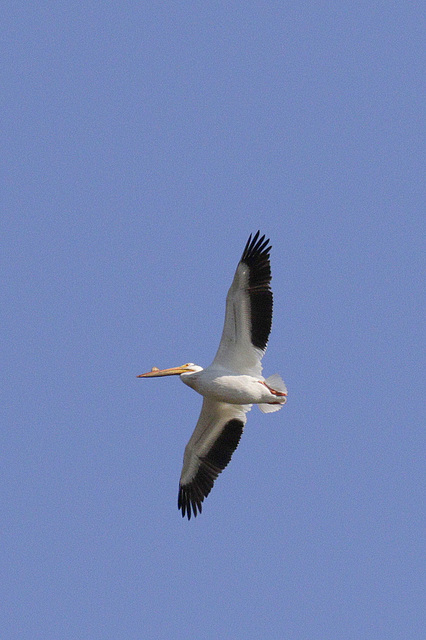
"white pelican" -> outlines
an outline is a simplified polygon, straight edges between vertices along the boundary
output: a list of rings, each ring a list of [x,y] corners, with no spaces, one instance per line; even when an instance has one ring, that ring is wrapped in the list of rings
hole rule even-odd
[[[208,496],[219,473],[226,467],[239,443],[246,420],[246,414],[255,403],[263,413],[277,411],[285,404],[287,397],[287,388],[278,373],[266,379],[262,376],[261,360],[265,352],[271,328],[273,299],[270,287],[271,275],[269,255],[271,247],[265,236],[259,237],[259,232],[249,237],[227,296],[225,320],[221,341],[213,363],[205,369],[192,363],[163,370],[153,367],[151,371],[137,377],[154,377],[180,375],[181,380],[204,397],[201,413],[194,431],[185,449],[177,506],[188,519],[202,511],[202,501]]]

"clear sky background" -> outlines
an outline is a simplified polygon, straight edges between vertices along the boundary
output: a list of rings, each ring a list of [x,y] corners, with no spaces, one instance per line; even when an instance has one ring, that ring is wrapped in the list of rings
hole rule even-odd
[[[2,349],[0,479],[0,629],[5,640],[114,640],[163,639],[410,640],[423,637],[422,575],[424,390],[421,347],[423,192],[420,88],[422,83],[421,4],[416,2],[340,2],[7,2],[2,7],[1,96],[1,307]],[[202,398],[176,379],[137,380],[138,373],[191,361],[206,367],[212,360],[221,334],[226,293],[249,233],[259,229],[271,238],[274,304],[273,330],[264,363],[265,376],[279,371],[289,387],[289,402],[279,413],[264,415],[254,406],[239,447],[195,520],[183,520],[176,506],[183,451],[198,418]]]

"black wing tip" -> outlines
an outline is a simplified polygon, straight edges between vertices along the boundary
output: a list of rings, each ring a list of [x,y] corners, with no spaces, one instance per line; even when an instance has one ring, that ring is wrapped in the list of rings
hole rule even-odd
[[[247,242],[243,252],[241,260],[245,261],[251,258],[261,256],[265,257],[268,256],[273,246],[270,244],[270,240],[264,233],[260,238],[260,229],[254,235],[250,234]]]
[[[198,513],[202,513],[202,501],[204,500],[204,496],[195,496],[191,489],[191,485],[179,485],[178,503],[178,507],[182,512],[182,517],[187,516],[187,519],[190,520],[192,515],[196,517]]]

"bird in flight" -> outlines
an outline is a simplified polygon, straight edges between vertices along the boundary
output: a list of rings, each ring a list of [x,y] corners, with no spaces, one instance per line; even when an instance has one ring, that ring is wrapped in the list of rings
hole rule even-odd
[[[137,377],[144,378],[178,375],[183,382],[203,396],[202,410],[194,431],[185,449],[178,498],[178,507],[188,519],[202,512],[202,503],[210,492],[217,477],[228,464],[239,443],[246,421],[246,414],[255,403],[263,413],[279,411],[287,399],[287,388],[279,375],[275,374],[265,379],[262,375],[261,361],[266,349],[271,328],[273,299],[270,283],[271,279],[270,256],[271,246],[269,241],[257,231],[253,238],[249,237],[227,295],[224,327],[219,348],[211,365],[205,369],[192,363],[161,370],[156,367]]]

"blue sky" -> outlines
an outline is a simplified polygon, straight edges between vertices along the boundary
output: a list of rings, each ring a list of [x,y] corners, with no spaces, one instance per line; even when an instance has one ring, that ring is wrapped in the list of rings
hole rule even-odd
[[[6,3],[2,11],[2,123],[1,310],[3,335],[1,461],[1,625],[3,638],[56,640],[269,638],[346,640],[422,638],[422,451],[424,423],[421,335],[424,278],[421,249],[424,213],[420,95],[422,60],[420,2],[249,2]],[[225,296],[248,235],[258,229],[271,238],[274,300],[273,330],[264,363],[265,376],[279,371],[289,387],[289,402],[278,414],[264,415],[253,408],[240,445],[196,520],[183,520],[177,510],[177,491],[184,447],[198,418],[202,399],[177,379],[139,380],[135,376],[155,366],[166,367],[189,361],[208,366],[216,351],[223,323]]]

